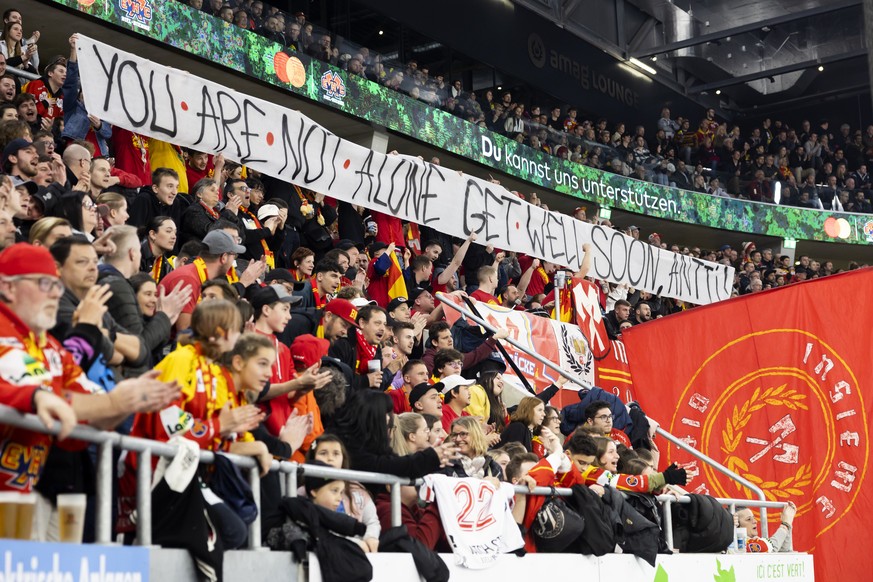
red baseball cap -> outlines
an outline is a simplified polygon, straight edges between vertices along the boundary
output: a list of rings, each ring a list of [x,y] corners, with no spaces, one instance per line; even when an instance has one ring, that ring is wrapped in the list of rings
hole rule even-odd
[[[336,315],[352,325],[358,328],[357,319],[358,308],[349,300],[341,298],[335,298],[330,300],[324,308],[324,312]]]
[[[32,275],[34,274],[58,277],[59,273],[56,263],[52,255],[45,247],[39,247],[24,242],[14,244],[0,252],[0,275],[7,276]]]
[[[292,357],[296,364],[300,364],[308,368],[320,362],[321,358],[327,355],[331,343],[327,340],[308,334],[296,337],[290,347]]]

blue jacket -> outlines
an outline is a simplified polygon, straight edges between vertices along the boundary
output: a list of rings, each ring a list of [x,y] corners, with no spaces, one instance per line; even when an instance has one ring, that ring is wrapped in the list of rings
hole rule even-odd
[[[614,416],[613,427],[628,433],[632,430],[633,424],[626,406],[617,396],[598,387],[594,387],[586,392],[579,391],[580,402],[564,407],[562,411],[562,420],[560,429],[563,434],[570,435],[579,426],[585,423],[584,411],[587,406],[596,400],[602,400],[610,403],[610,407]]]
[[[64,108],[64,129],[62,133],[63,138],[84,140],[91,128],[91,123],[83,103],[79,99],[79,77],[78,62],[72,61],[67,63],[67,76],[62,88]],[[112,131],[110,124],[104,122],[99,129],[95,130],[100,152],[95,152],[95,157],[109,155],[108,141],[111,137]]]

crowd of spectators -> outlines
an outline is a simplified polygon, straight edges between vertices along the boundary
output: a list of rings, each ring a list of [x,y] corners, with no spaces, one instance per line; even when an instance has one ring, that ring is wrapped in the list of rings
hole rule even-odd
[[[261,490],[263,538],[280,548],[287,507],[279,496],[278,476],[265,473],[274,458],[387,473],[413,478],[433,473],[527,484],[588,485],[599,497],[616,488],[645,493],[687,483],[685,471],[672,465],[658,472],[657,448],[641,414],[630,432],[626,404],[596,389],[584,394],[584,422],[568,426],[564,412],[548,405],[564,381],[508,407],[504,401],[506,364],[496,351],[507,330],[492,333],[446,322],[444,307],[433,298],[437,291],[550,316],[554,301],[554,276],[563,266],[479,244],[474,234],[463,240],[264,176],[221,157],[187,149],[111,125],[88,113],[80,96],[75,35],[71,36],[69,57],[52,57],[41,71],[43,76],[1,96],[0,114],[0,312],[4,349],[0,362],[0,402],[63,424],[58,440],[17,429],[3,433],[3,449],[16,444],[23,453],[6,457],[0,491],[36,492],[47,517],[59,492],[94,492],[93,455],[64,439],[77,421],[161,441],[183,438],[190,446],[254,457],[265,472]],[[833,264],[802,257],[797,265],[749,242],[740,249],[679,248],[650,233],[649,243],[737,267],[736,294],[750,293],[835,272]],[[308,478],[303,491],[316,505],[351,516],[363,525],[355,539],[362,551],[377,551],[380,529],[389,527],[390,499],[384,488]],[[611,333],[691,306],[602,281],[602,305]],[[403,492],[404,520],[413,536],[432,549],[446,546],[434,509],[418,506],[414,490]],[[229,505],[210,497],[204,508],[225,549],[242,546],[246,538],[245,524]],[[138,455],[128,453],[119,483],[117,533],[133,537]],[[215,13],[240,25],[283,35],[284,24],[257,1],[236,12],[212,2]],[[529,530],[538,508],[530,504],[516,516],[527,532],[526,549],[537,549]],[[154,540],[179,543],[175,524],[164,521]],[[37,50],[15,48],[19,33],[6,50],[35,66]],[[16,10],[4,13],[6,31],[28,29]],[[35,531],[42,540],[55,535],[47,520]],[[408,292],[403,297],[390,291],[401,278]],[[584,207],[574,217],[589,221]]]
[[[714,108],[707,109],[702,120],[675,114],[666,106],[661,111],[661,117],[647,127],[580,113],[581,109],[574,105],[534,102],[516,97],[500,88],[472,89],[415,60],[404,63],[390,61],[374,51],[312,25],[302,11],[290,15],[256,0],[242,0],[231,5],[220,0],[189,0],[191,6],[262,35],[296,51],[300,51],[453,114],[547,154],[623,176],[712,195],[807,208],[862,213],[873,213],[873,181],[867,171],[873,161],[873,125],[856,129],[847,124],[832,128],[826,118],[792,127],[780,120],[764,119],[760,125],[743,126],[718,119]]]

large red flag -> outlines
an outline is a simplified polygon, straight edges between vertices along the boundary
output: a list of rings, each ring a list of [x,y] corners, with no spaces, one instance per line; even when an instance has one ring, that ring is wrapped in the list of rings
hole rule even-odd
[[[873,285],[873,270],[864,269],[701,307],[639,326],[623,334],[637,397],[648,414],[673,434],[760,486],[771,500],[793,500],[799,509],[794,524],[794,549],[814,552],[817,580],[867,580],[873,565],[873,555],[868,548],[870,513],[873,491],[865,486],[869,448],[868,418],[873,386],[873,361],[870,344],[873,304],[865,297]],[[751,498],[752,494],[708,466],[698,463],[689,454],[662,442],[662,457],[685,464],[694,476],[688,489],[720,497]],[[769,511],[771,534],[779,524],[779,511]]]

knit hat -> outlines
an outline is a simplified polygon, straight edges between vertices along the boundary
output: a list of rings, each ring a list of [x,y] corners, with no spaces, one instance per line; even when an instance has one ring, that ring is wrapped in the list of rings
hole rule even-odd
[[[290,347],[293,361],[297,364],[302,364],[306,369],[321,361],[321,358],[327,355],[331,343],[327,340],[322,338],[318,338],[310,334],[305,334],[295,338]]]
[[[55,277],[59,276],[56,263],[52,255],[46,248],[34,246],[28,243],[21,242],[13,245],[0,252],[0,275],[7,276],[32,275],[46,275]]]

